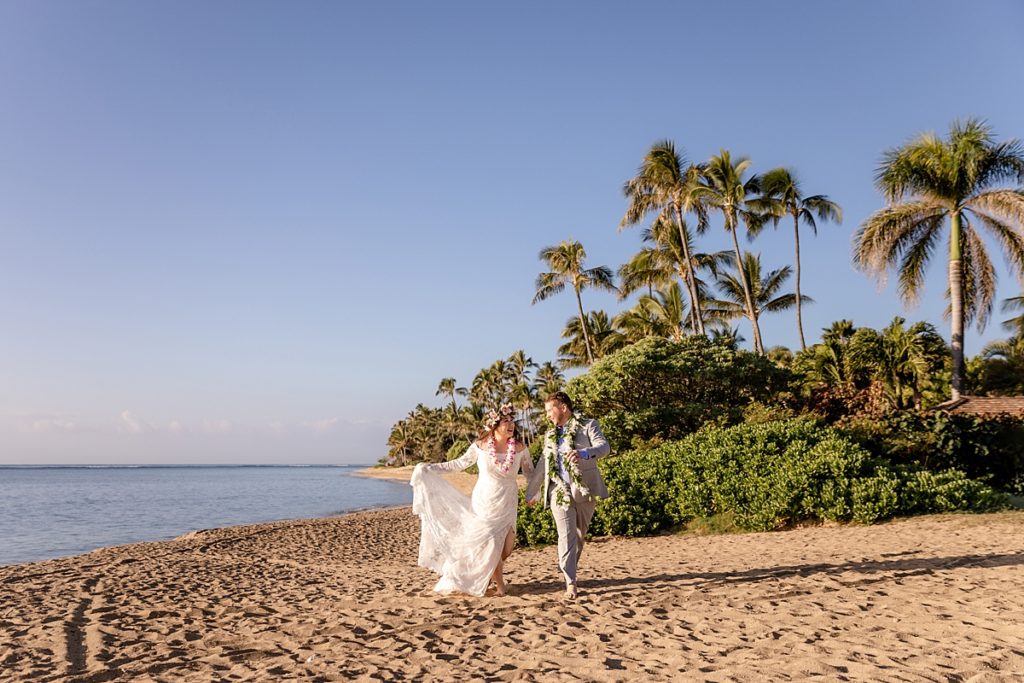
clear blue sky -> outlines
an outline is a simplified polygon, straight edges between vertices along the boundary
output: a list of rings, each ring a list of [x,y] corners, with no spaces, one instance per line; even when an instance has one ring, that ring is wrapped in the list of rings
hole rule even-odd
[[[897,315],[934,322],[944,334],[944,263],[937,259],[922,303],[910,311],[851,266],[851,234],[883,202],[871,183],[881,152],[925,130],[945,132],[953,118],[986,118],[1001,138],[1024,137],[1024,4],[1014,1],[654,3],[56,2],[0,1],[0,462],[373,462],[384,453],[388,427],[421,400],[432,404],[438,379],[452,375],[465,385],[480,368],[522,347],[537,362],[555,359],[561,329],[575,308],[569,294],[530,306],[540,248],[571,237],[586,244],[591,264],[617,268],[640,247],[639,230],[616,232],[625,204],[620,190],[654,140],[670,137],[696,161],[725,149],[751,158],[755,172],[786,164],[797,170],[808,193],[826,193],[843,205],[846,221],[804,241],[804,290],[818,302],[804,311],[809,342],[839,317],[880,328]],[[791,235],[767,232],[751,245],[769,268],[792,262]],[[793,316],[784,314],[764,320],[765,344],[797,346]],[[1002,333],[996,323],[967,337],[969,355]],[[1020,292],[1000,260],[1000,299]],[[585,306],[620,311],[613,297],[590,294]],[[717,225],[701,248],[726,248],[726,235]]]

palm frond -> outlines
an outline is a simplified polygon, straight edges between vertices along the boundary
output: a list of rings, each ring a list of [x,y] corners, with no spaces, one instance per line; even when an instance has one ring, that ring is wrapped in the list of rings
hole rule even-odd
[[[792,273],[792,268],[788,265],[781,268],[769,272],[767,276],[761,279],[757,285],[752,279],[751,281],[752,288],[758,288],[758,298],[771,298],[783,286]]]
[[[768,301],[760,306],[763,312],[771,313],[785,311],[795,307],[796,303],[796,297],[795,293],[789,293]],[[801,303],[807,304],[814,303],[814,300],[810,297],[802,294],[800,298]]]
[[[1014,139],[1001,143],[993,143],[985,156],[979,164],[976,181],[976,189],[983,191],[997,184],[1005,182],[1013,182],[1019,184],[1024,184],[1024,147],[1019,140]]]
[[[895,264],[905,249],[917,239],[920,234],[929,230],[931,220],[945,215],[946,208],[931,201],[918,201],[886,207],[871,215],[856,232],[854,238],[854,262],[857,267],[875,276],[883,276],[886,270]]]
[[[547,299],[563,291],[565,287],[566,283],[557,273],[550,272],[540,273],[535,284],[536,292],[531,304],[534,304]]]
[[[922,220],[921,229],[913,240],[909,241],[903,253],[900,265],[897,269],[898,275],[898,292],[903,301],[911,304],[916,303],[923,288],[925,270],[935,250],[942,232],[943,216],[939,215]]]
[[[608,266],[598,266],[581,272],[581,282],[587,286],[612,292],[618,294],[618,289],[614,284],[614,273]]]
[[[984,244],[977,233],[968,224],[964,230],[963,267],[964,295],[963,307],[965,324],[976,322],[979,331],[984,330],[992,311],[996,286],[996,273]]]
[[[1017,234],[1024,234],[1024,190],[1020,189],[1015,190],[1005,189],[1001,190],[990,190],[971,197],[965,204],[978,216],[983,214],[992,217],[997,216],[1015,225]]]
[[[973,214],[986,229],[992,234],[1003,249],[1003,254],[1010,267],[1011,272],[1019,279],[1024,279],[1024,233],[1018,230],[1014,230],[1011,226],[995,217],[987,214],[975,213]]]
[[[843,220],[843,214],[841,206],[832,200],[826,195],[814,195],[803,199],[802,206],[801,216],[816,234],[816,225],[814,219],[815,215],[819,221],[830,221],[840,225]]]

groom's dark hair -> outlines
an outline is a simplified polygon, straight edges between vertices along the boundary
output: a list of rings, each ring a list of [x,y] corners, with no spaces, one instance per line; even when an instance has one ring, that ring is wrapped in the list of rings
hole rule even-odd
[[[571,411],[573,411],[573,405],[572,400],[564,391],[559,391],[549,395],[545,400],[545,402],[559,401],[563,404]]]

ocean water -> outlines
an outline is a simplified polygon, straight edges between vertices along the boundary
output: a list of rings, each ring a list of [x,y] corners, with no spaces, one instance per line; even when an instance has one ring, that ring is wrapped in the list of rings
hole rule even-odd
[[[146,466],[34,467],[0,466],[0,565],[35,561],[82,553],[103,546],[172,538],[193,530],[224,526],[333,515],[369,508],[411,504],[412,492],[407,483],[353,476],[362,466]]]

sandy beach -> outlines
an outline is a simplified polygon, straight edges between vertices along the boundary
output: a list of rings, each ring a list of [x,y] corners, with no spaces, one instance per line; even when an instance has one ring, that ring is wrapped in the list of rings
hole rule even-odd
[[[171,541],[118,546],[70,558],[0,568],[0,679],[7,681],[265,681],[288,680],[761,681],[765,680],[1002,681],[1024,679],[1024,512],[923,517],[869,527],[815,527],[765,534],[593,539],[582,562],[581,598],[574,603],[564,602],[553,548],[517,550],[506,564],[511,593],[505,597],[435,596],[430,590],[435,577],[415,565],[419,523],[407,507],[337,517],[198,531]]]

